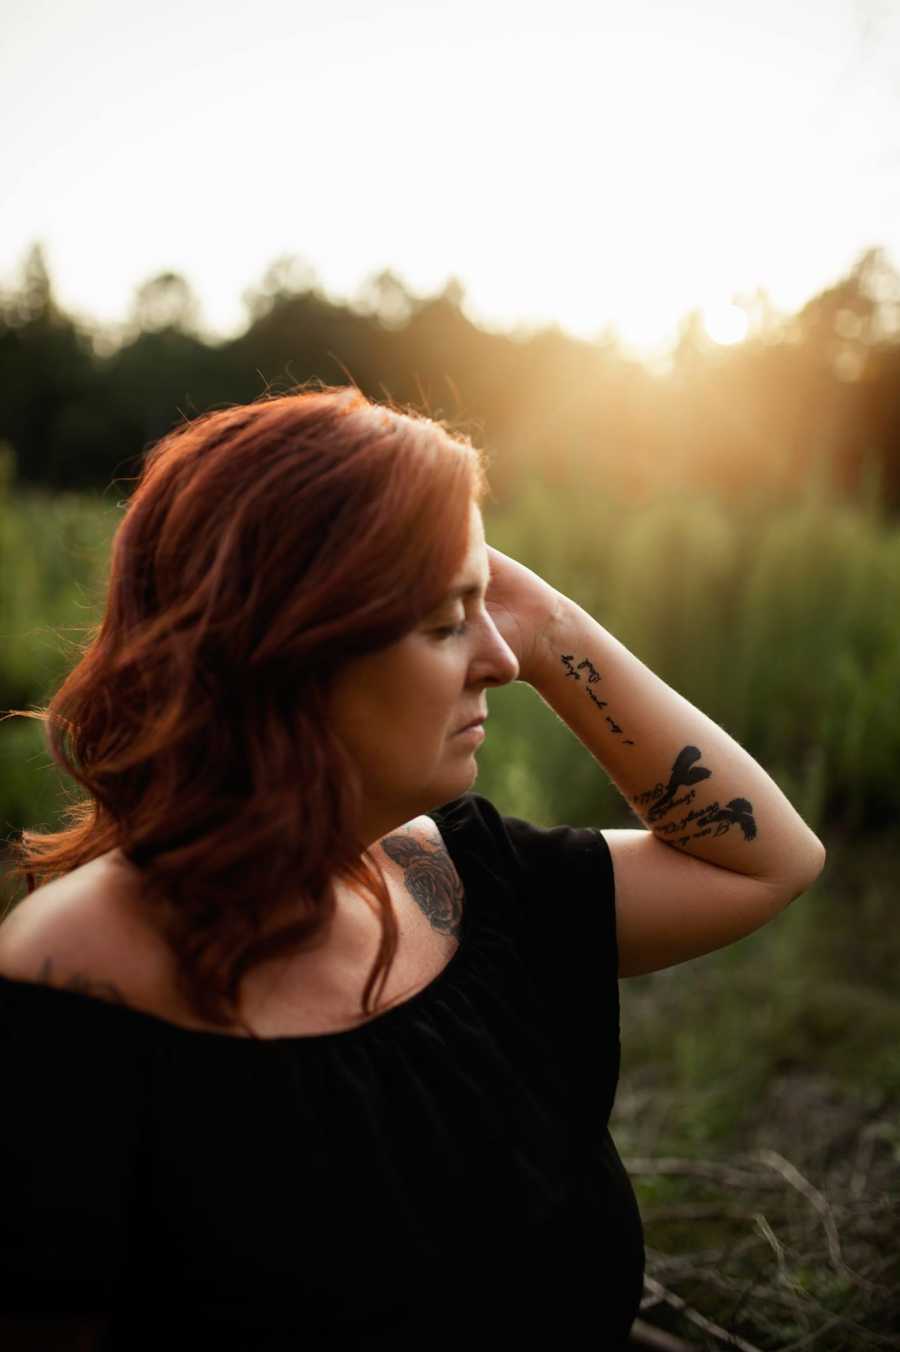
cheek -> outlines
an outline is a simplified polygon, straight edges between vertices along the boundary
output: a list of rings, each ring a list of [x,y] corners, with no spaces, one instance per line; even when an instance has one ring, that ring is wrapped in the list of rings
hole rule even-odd
[[[342,673],[335,688],[333,706],[337,724],[346,730],[356,745],[370,747],[386,738],[386,747],[402,745],[404,753],[424,748],[445,737],[455,715],[459,714],[467,667],[464,653],[459,646],[430,646],[427,639],[420,644],[417,640],[391,654],[381,654],[371,660],[363,659]]]

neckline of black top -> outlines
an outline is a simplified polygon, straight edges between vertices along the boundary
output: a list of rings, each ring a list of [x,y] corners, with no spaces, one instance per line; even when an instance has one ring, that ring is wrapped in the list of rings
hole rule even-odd
[[[448,961],[432,979],[405,999],[393,1005],[382,1013],[359,1024],[336,1030],[313,1033],[254,1037],[190,1027],[127,1004],[119,1004],[82,992],[31,981],[0,976],[0,989],[30,989],[49,992],[52,996],[103,1007],[126,1019],[134,1019],[177,1037],[199,1039],[211,1039],[218,1043],[233,1043],[251,1046],[266,1045],[283,1047],[292,1044],[326,1045],[341,1040],[359,1039],[381,1031],[390,1020],[395,1023],[416,1014],[442,992],[449,979],[461,969],[469,954],[472,926],[471,907],[464,901],[461,918],[458,945]],[[468,896],[465,858],[441,835],[462,882],[464,897]],[[436,809],[426,813],[441,831],[435,814],[445,809]]]

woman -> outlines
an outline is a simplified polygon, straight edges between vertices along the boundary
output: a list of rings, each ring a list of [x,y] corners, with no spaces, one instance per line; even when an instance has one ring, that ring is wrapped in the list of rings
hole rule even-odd
[[[22,835],[17,873],[40,882],[0,926],[0,1041],[7,1100],[0,1140],[6,1165],[0,1239],[5,1347],[156,1348],[167,1342],[230,1349],[455,1347],[473,1328],[510,1346],[562,1345],[587,1333],[599,1348],[623,1347],[640,1302],[644,1250],[635,1199],[607,1129],[619,1068],[617,978],[655,970],[725,945],[767,922],[815,880],[825,850],[766,773],[722,730],[659,679],[574,601],[485,541],[481,508],[487,488],[482,455],[433,421],[369,403],[356,389],[322,388],[207,414],[182,427],[151,450],[114,542],[105,617],[44,715],[55,755],[86,790],[60,833]],[[646,829],[538,828],[472,792],[490,687],[528,681],[608,772]]]

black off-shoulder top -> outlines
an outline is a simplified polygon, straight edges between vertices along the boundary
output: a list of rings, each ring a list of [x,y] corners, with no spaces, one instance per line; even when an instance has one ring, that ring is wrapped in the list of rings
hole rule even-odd
[[[288,1349],[459,1349],[461,1338],[498,1339],[508,1347],[624,1347],[642,1292],[644,1248],[637,1202],[608,1130],[620,1062],[614,879],[610,851],[599,829],[564,826],[546,828],[500,813],[485,796],[469,792],[432,812],[465,891],[459,948],[429,986],[373,1020],[342,1032],[254,1040],[187,1029],[141,1011],[40,984],[0,978],[0,1309],[9,1312],[111,1311],[103,1352],[156,1352],[167,1345],[284,1352]]]

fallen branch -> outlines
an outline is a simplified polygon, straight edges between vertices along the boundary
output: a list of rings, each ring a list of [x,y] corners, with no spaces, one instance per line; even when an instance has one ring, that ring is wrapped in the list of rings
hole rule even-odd
[[[663,1330],[658,1329],[642,1320],[636,1320],[633,1324],[629,1340],[629,1345],[651,1352],[692,1352],[690,1345]]]
[[[652,1278],[645,1276],[644,1283],[649,1290],[672,1308],[682,1313],[684,1317],[711,1335],[729,1346],[736,1347],[742,1352],[762,1352],[759,1348],[736,1335],[730,1333],[692,1308],[688,1303],[675,1293],[668,1290]]]

